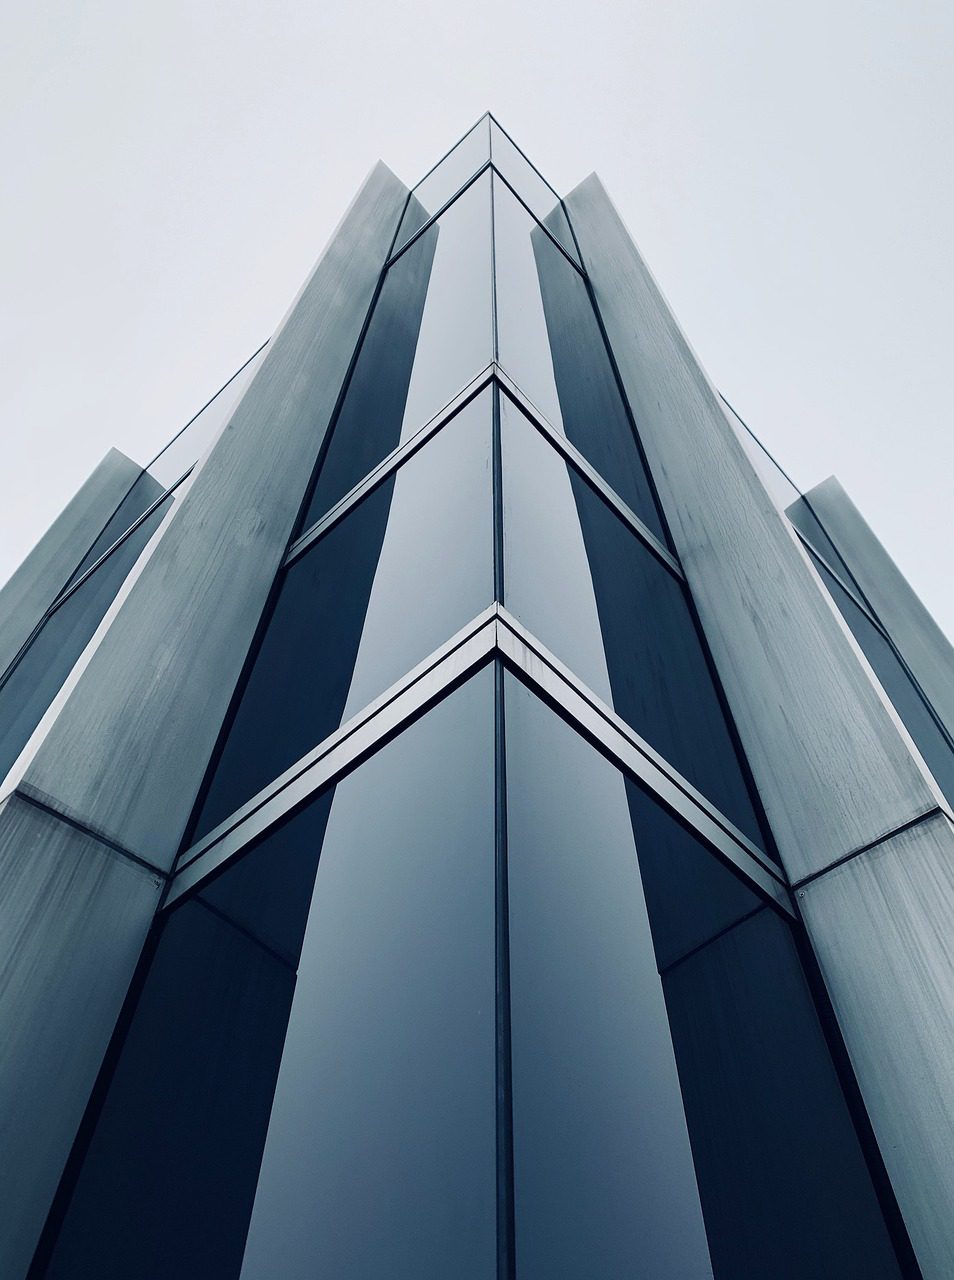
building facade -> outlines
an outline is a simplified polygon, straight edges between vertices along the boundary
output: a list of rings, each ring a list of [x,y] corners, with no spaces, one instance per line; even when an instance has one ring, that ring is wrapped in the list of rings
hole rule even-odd
[[[492,117],[486,115],[411,192],[381,164],[372,171],[275,335],[146,470],[111,453],[0,594],[0,1108],[0,1275],[20,1279],[378,1280],[620,1280],[891,1280],[954,1275],[954,743],[954,654],[836,481],[791,493],[701,369],[597,177],[560,199]]]

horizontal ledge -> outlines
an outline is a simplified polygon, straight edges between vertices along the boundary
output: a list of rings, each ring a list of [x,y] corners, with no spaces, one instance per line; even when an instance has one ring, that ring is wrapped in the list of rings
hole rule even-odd
[[[390,740],[408,723],[495,656],[501,658],[529,686],[558,707],[563,716],[618,765],[640,781],[758,891],[788,914],[793,915],[788,889],[779,871],[770,866],[757,848],[660,755],[553,656],[499,604],[492,605],[421,664],[245,804],[182,856],[163,908],[168,908],[311,796],[340,777]]]
[[[490,362],[447,403],[442,410],[387,455],[355,486],[290,545],[283,564],[287,568],[304,554],[376,488],[398,470],[484,390],[495,384],[510,398],[531,424],[602,499],[663,566],[679,580],[684,581],[682,569],[673,554],[619,496],[561,431],[553,426],[506,371],[497,362]]]

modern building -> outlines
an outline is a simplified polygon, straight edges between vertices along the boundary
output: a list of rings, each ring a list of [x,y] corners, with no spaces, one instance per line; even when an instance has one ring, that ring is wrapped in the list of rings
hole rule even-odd
[[[596,176],[561,199],[488,115],[411,192],[382,164],[372,171],[275,335],[148,469],[110,453],[0,595],[0,1274],[6,1280],[688,1280],[951,1280],[954,1263],[954,653],[836,481],[777,497],[778,474],[706,377]]]

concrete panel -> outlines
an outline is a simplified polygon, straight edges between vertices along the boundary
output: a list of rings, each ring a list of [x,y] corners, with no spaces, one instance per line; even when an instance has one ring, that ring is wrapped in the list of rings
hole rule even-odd
[[[141,473],[141,467],[113,448],[106,455],[0,591],[0,675],[4,671],[66,583]]]
[[[946,816],[939,814],[901,833],[802,888],[798,896],[868,1108],[888,1172],[926,1280],[947,1280],[954,1272],[954,931],[954,829]]]
[[[266,352],[262,364],[163,532],[141,559],[126,598],[66,704],[27,767],[23,782],[55,807],[163,867],[170,866],[259,618],[297,517],[317,453],[364,322],[408,191],[383,164],[371,173]]]
[[[694,355],[598,178],[591,176],[568,197],[567,205],[674,540],[787,871],[796,880],[875,840],[938,804],[938,792],[910,750],[909,741],[832,604],[819,586],[805,554],[755,474],[717,394]]]
[[[16,1280],[26,1272],[117,1017],[159,897],[160,878],[101,845],[97,840],[15,796],[0,806],[0,1276]]]
[[[954,649],[841,485],[834,476],[816,486],[806,494],[808,502],[884,627],[888,631],[933,707],[950,732],[954,733]],[[798,511],[792,511],[793,522],[798,523]]]

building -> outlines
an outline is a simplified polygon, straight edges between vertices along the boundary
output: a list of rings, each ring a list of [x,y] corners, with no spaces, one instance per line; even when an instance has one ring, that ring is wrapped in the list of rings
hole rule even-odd
[[[835,481],[778,499],[767,463],[699,366],[597,177],[560,199],[488,115],[411,192],[382,164],[371,172],[275,336],[147,470],[110,454],[1,594],[0,1020],[0,1274],[12,1280],[307,1279],[520,1280],[869,1280],[954,1274],[954,861],[951,649]]]

